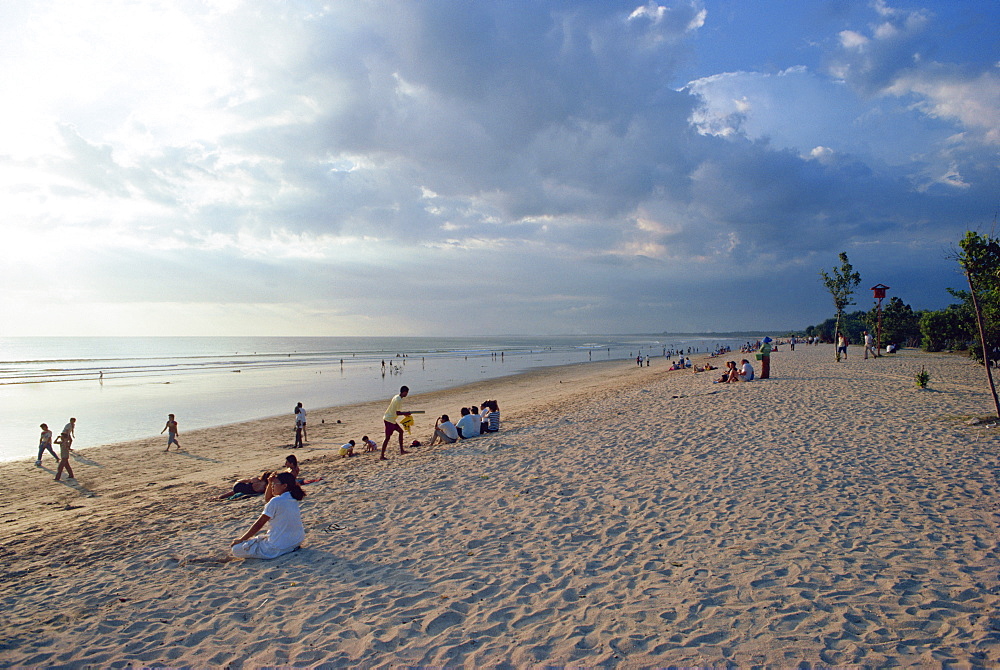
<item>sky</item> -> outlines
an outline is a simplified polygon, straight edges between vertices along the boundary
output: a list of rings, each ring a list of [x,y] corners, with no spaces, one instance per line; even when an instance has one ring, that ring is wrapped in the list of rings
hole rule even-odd
[[[0,5],[0,335],[412,335],[597,334],[801,329],[833,316],[833,303],[820,278],[845,251],[862,278],[853,309],[869,309],[878,282],[915,309],[942,309],[963,282],[953,254],[966,229],[993,234],[1000,198],[1000,4],[992,0],[735,0],[619,1],[20,0]]]

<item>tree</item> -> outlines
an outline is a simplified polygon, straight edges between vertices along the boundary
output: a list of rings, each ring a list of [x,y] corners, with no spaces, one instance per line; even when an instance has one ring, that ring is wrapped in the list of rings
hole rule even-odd
[[[925,351],[936,352],[948,349],[965,349],[975,330],[974,320],[964,305],[953,304],[942,310],[921,312],[920,320],[921,346]]]
[[[966,276],[970,292],[970,298],[975,315],[985,370],[998,418],[1000,418],[1000,400],[992,377],[991,362],[993,355],[995,337],[988,337],[988,330],[991,336],[996,330],[997,318],[1000,314],[1000,241],[991,237],[983,236],[968,230],[966,235],[959,244],[961,251],[958,257],[959,262]]]
[[[893,296],[882,311],[882,342],[895,344],[899,346],[915,346],[921,336],[919,317],[914,313],[910,305],[904,304],[900,298]],[[866,318],[870,331],[877,329],[878,319],[878,307],[874,306]]]
[[[820,273],[823,278],[824,284],[831,294],[836,308],[836,316],[835,335],[840,332],[840,323],[844,307],[855,304],[851,299],[854,291],[861,282],[860,274],[855,271],[849,261],[846,252],[841,252],[839,256],[841,267],[832,269],[832,276],[821,270]],[[840,353],[839,348],[836,352],[836,361],[840,362]]]

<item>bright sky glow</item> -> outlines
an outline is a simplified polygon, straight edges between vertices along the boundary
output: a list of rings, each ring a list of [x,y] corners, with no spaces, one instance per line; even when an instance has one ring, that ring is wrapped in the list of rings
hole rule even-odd
[[[942,308],[961,279],[949,254],[967,228],[991,233],[1000,198],[1000,71],[995,26],[1000,24],[1000,2],[900,1],[577,0],[552,2],[167,0],[36,0],[0,4],[0,91],[0,335],[358,335],[453,335],[590,333],[800,328],[828,317],[833,309],[817,275],[846,250],[867,287],[881,282],[915,308]],[[871,302],[866,290],[856,297],[861,309]]]

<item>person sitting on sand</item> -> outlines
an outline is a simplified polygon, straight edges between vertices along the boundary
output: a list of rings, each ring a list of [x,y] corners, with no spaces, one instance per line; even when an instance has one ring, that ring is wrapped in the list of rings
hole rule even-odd
[[[726,361],[726,367],[723,371],[722,376],[715,383],[727,383],[739,381],[738,370],[734,361]]]
[[[367,453],[373,452],[377,450],[377,445],[375,441],[370,439],[366,434],[362,438],[362,443],[364,446],[364,452]]]
[[[268,481],[273,472],[269,471],[263,471],[261,475],[250,478],[242,479],[233,484],[232,491],[221,495],[219,499],[224,499],[232,497],[236,495],[251,496],[258,495],[266,491]]]
[[[434,435],[428,446],[434,446],[440,438],[441,444],[448,444],[455,443],[459,438],[458,431],[454,423],[451,422],[448,414],[443,414],[436,421],[434,431]]]
[[[272,559],[297,549],[305,537],[298,501],[302,500],[305,494],[290,472],[279,472],[270,476],[265,493],[265,506],[263,512],[246,533],[232,542],[232,555],[239,558],[251,558]],[[269,521],[270,525],[267,535],[261,538],[255,537]]]
[[[754,369],[747,359],[742,359],[738,375],[739,380],[748,382],[754,380]]]
[[[456,426],[460,437],[463,439],[468,439],[480,436],[480,423],[478,415],[473,415],[468,407],[461,408],[461,418]]]
[[[291,472],[297,479],[300,472],[300,468],[296,457],[294,454],[290,454],[285,460],[284,467],[285,471]]]
[[[339,452],[339,456],[343,458],[350,457],[354,455],[354,449],[356,445],[355,441],[352,439],[341,447]]]
[[[497,400],[487,400],[482,403],[483,410],[480,414],[484,415],[486,428],[483,432],[498,432],[500,429],[500,412]]]

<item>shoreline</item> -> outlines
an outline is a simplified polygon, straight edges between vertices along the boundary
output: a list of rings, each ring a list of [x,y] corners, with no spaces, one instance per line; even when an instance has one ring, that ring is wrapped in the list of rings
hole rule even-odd
[[[1,515],[5,565],[0,600],[10,614],[0,653],[4,665],[394,665],[655,665],[928,664],[991,665],[1000,662],[996,612],[1000,610],[1000,496],[994,474],[1000,470],[993,428],[966,425],[959,417],[986,415],[991,407],[980,369],[953,356],[906,351],[877,361],[834,363],[831,344],[772,355],[772,378],[746,384],[712,385],[712,373],[669,372],[616,361],[551,368],[408,398],[405,409],[426,409],[410,439],[427,440],[435,415],[497,397],[502,411],[502,432],[451,445],[423,448],[380,464],[377,453],[338,460],[335,448],[365,431],[380,444],[384,400],[309,413],[311,445],[297,452],[305,477],[323,476],[301,504],[308,537],[301,550],[271,561],[229,560],[227,546],[260,513],[261,498],[226,503],[215,499],[234,479],[283,461],[293,427],[286,416],[179,435],[186,452],[163,453],[166,437],[85,449],[75,462],[79,486],[60,485],[26,461],[1,464],[11,501]],[[929,391],[915,390],[912,376],[924,366],[932,373]]]
[[[505,362],[502,354],[465,356],[455,352],[433,355],[425,362],[423,357],[385,358],[402,369],[402,375],[380,373],[378,357],[347,358],[346,366],[331,360],[285,365],[285,356],[265,355],[266,364],[244,367],[227,356],[210,356],[216,369],[204,369],[196,374],[161,372],[139,377],[121,376],[105,365],[105,377],[100,380],[95,366],[92,379],[44,384],[34,389],[20,384],[0,384],[0,402],[12,416],[35,417],[32,421],[9,422],[0,428],[0,460],[9,462],[31,454],[38,438],[38,422],[62,426],[70,416],[78,417],[77,448],[85,448],[155,437],[162,427],[162,419],[170,411],[177,415],[182,430],[213,428],[244,421],[277,416],[301,401],[307,409],[382,399],[401,379],[413,388],[438,389],[520,373],[537,367],[551,367],[588,361],[591,354],[599,361],[623,358],[632,342],[612,342],[606,351],[585,350],[557,337],[549,348],[509,351]],[[290,352],[297,360],[309,358],[309,352]],[[147,364],[158,360],[155,353],[144,353]],[[412,339],[394,342],[413,345]],[[426,340],[441,345],[442,340]]]

